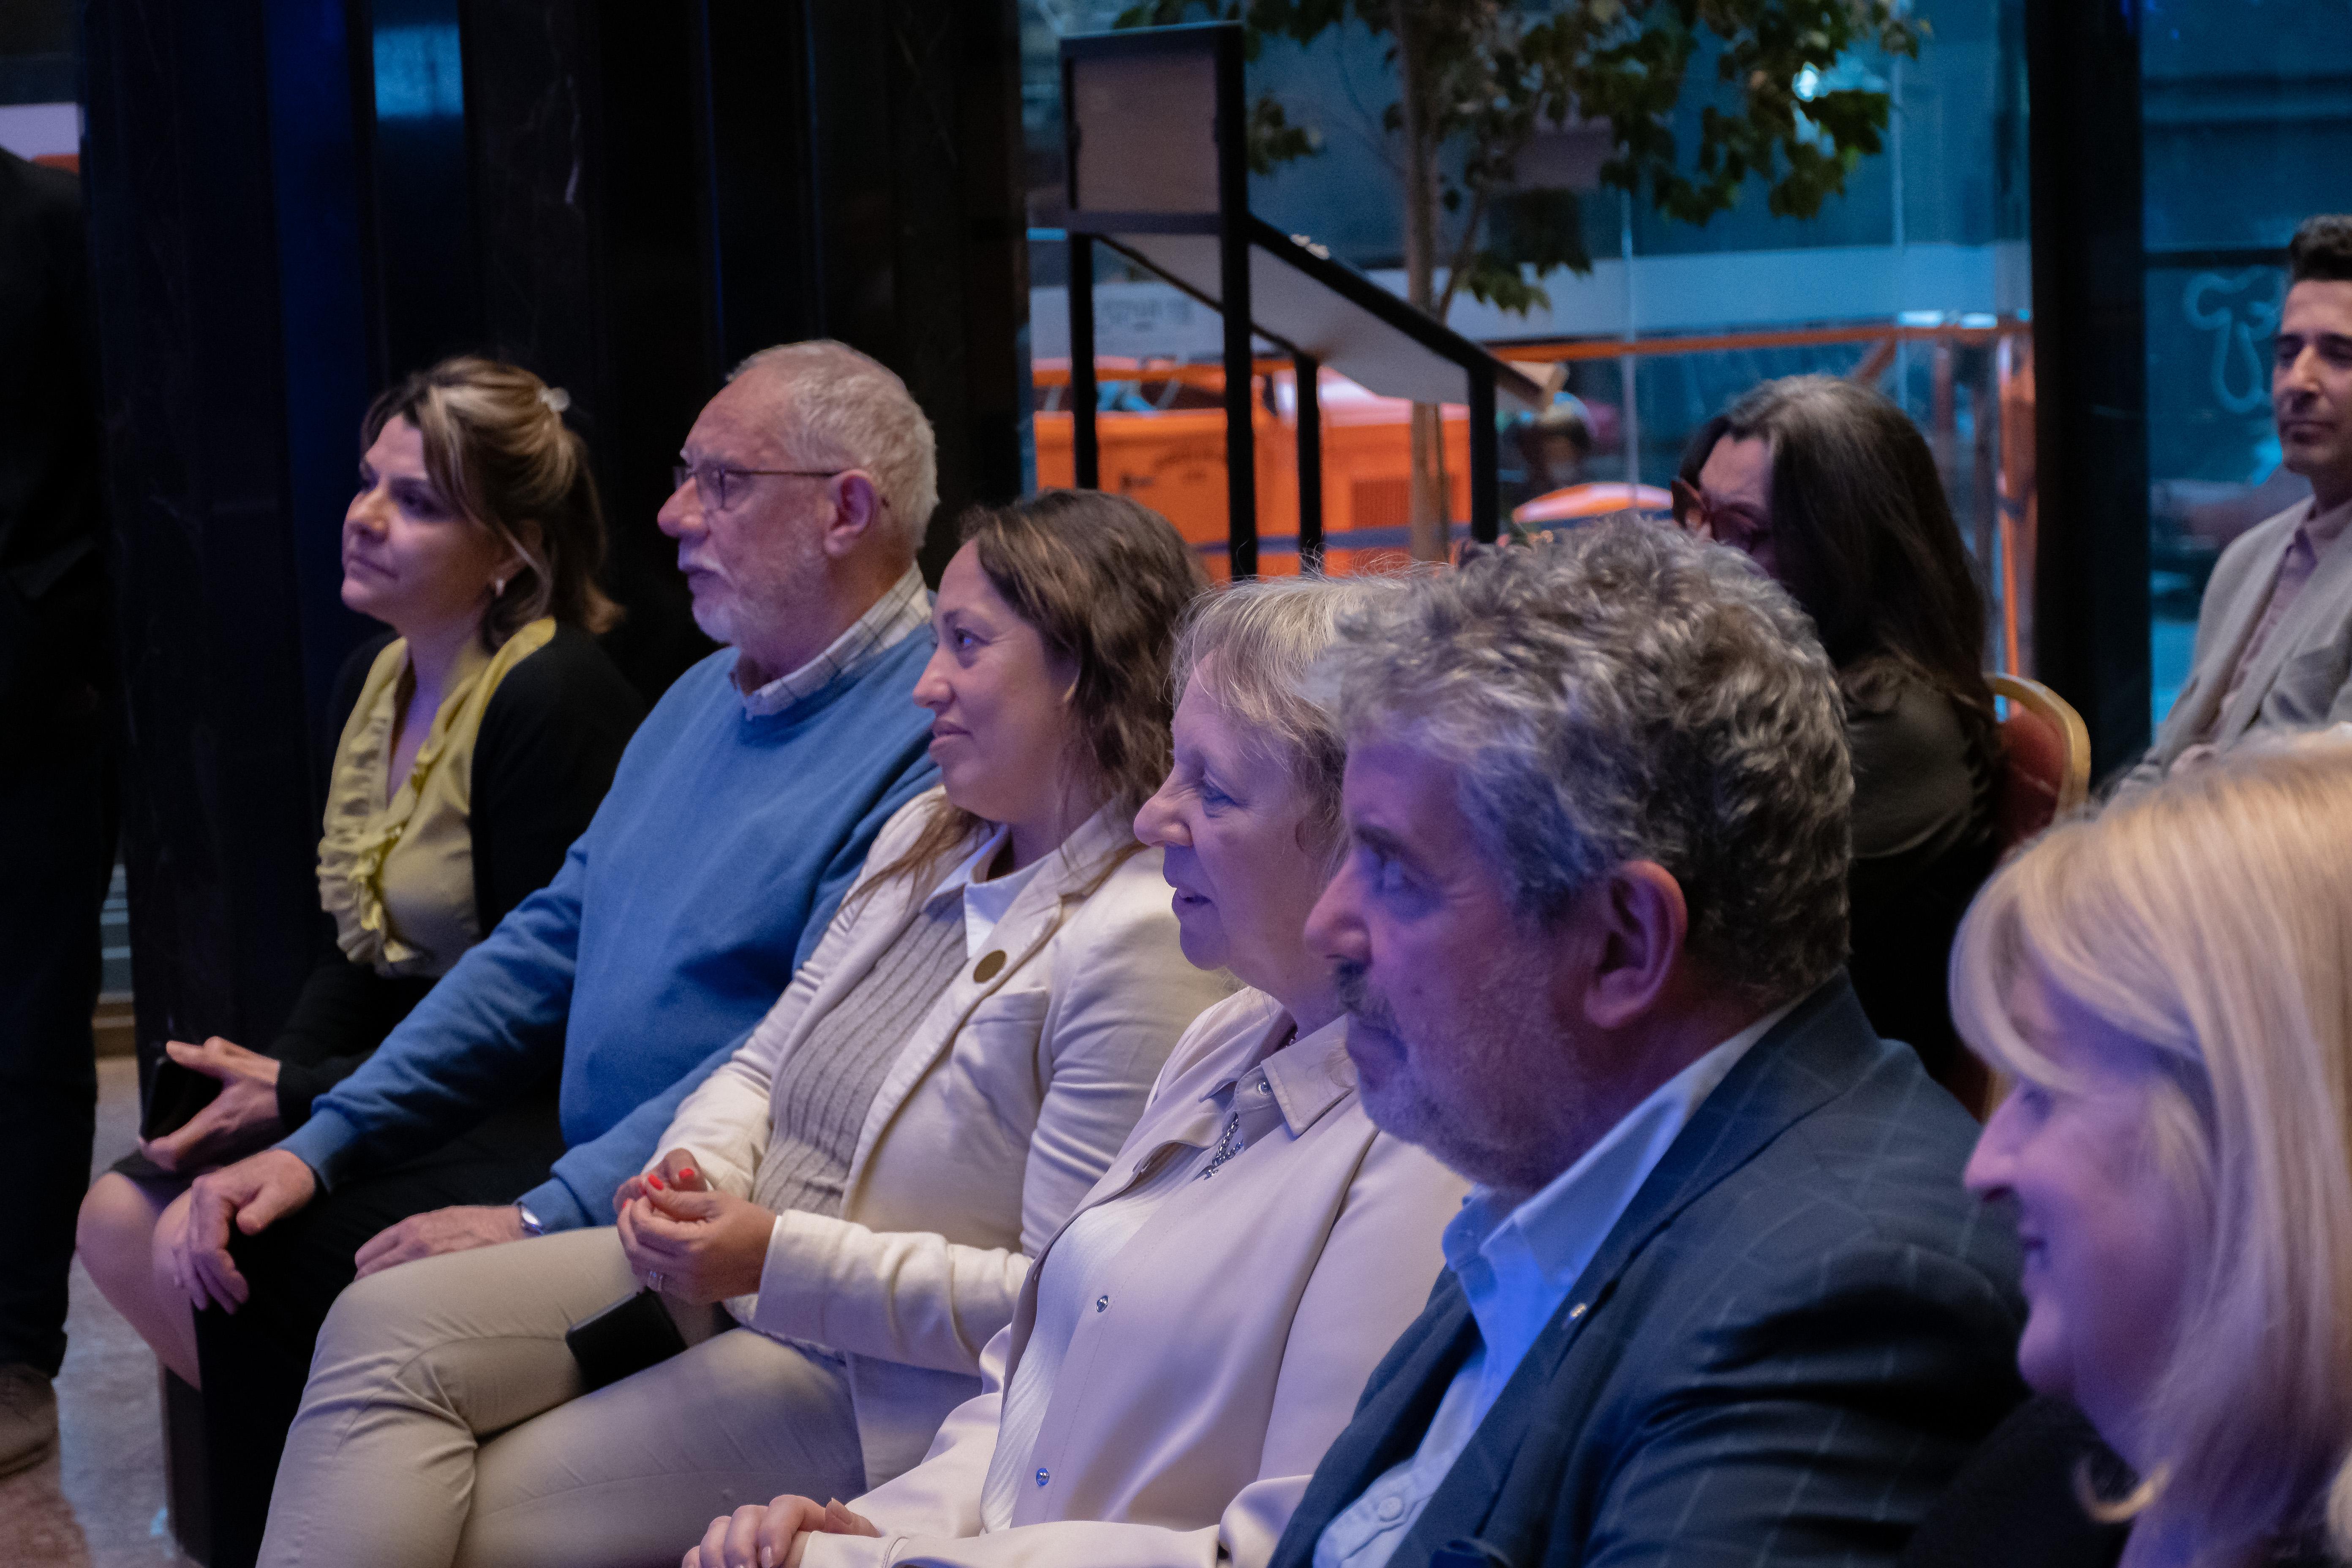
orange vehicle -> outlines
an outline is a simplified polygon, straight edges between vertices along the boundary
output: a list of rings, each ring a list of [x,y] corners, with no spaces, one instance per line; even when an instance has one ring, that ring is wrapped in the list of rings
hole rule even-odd
[[[1512,513],[1513,522],[1534,528],[1563,523],[1573,524],[1627,510],[1655,514],[1669,512],[1673,504],[1672,492],[1657,487],[1615,480],[1579,483],[1549,492],[1519,505]]]
[[[1101,486],[1160,510],[1198,550],[1213,578],[1225,578],[1228,530],[1222,368],[1215,365],[1148,365],[1102,359],[1097,371],[1109,404],[1097,416]],[[1365,569],[1378,560],[1404,560],[1411,493],[1410,403],[1377,396],[1327,369],[1317,384],[1323,426],[1324,508],[1327,570],[1338,574]],[[1269,576],[1297,572],[1297,385],[1286,362],[1259,362],[1253,406],[1261,572]],[[1040,361],[1034,377],[1047,404],[1034,416],[1038,483],[1048,488],[1074,483],[1073,420],[1062,402],[1069,381],[1067,362]],[[1444,428],[1453,516],[1466,519],[1469,506],[1467,410],[1446,405]],[[1361,545],[1349,545],[1350,534],[1371,534]]]

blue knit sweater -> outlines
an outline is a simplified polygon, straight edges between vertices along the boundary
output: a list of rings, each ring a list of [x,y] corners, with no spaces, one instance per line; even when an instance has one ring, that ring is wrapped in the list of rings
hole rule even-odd
[[[737,655],[724,649],[696,665],[671,688],[632,738],[604,802],[551,884],[522,902],[444,977],[362,1068],[315,1103],[310,1120],[282,1142],[332,1186],[436,1148],[562,1067],[561,1121],[568,1146],[548,1183],[521,1196],[551,1230],[611,1223],[614,1188],[645,1164],[679,1101],[727,1057],[773,1005],[820,936],[887,817],[937,779],[926,752],[929,717],[910,700],[913,686],[934,645],[928,629],[907,637],[865,668],[770,717],[747,717],[730,675]]]

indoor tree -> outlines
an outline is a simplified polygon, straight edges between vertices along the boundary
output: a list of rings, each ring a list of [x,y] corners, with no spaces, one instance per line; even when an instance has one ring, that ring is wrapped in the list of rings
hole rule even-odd
[[[1383,40],[1397,97],[1381,113],[1402,183],[1402,247],[1409,301],[1443,321],[1459,292],[1518,314],[1549,303],[1538,279],[1551,268],[1591,269],[1573,192],[1518,189],[1517,163],[1544,127],[1605,123],[1611,142],[1601,182],[1649,199],[1667,217],[1699,225],[1733,205],[1751,178],[1763,185],[1772,214],[1811,217],[1864,155],[1878,153],[1890,110],[1886,93],[1862,87],[1824,87],[1825,73],[1857,48],[1916,56],[1923,26],[1910,17],[1908,0],[1142,0],[1119,15],[1122,27],[1213,18],[1241,21],[1251,58],[1275,37],[1305,45],[1351,20]],[[1448,510],[1438,408],[1419,405],[1412,416],[1414,554],[1443,556]],[[1262,93],[1251,105],[1251,164],[1258,174],[1317,149],[1316,127],[1296,122],[1278,99]],[[1679,146],[1673,121],[1693,62],[1708,37],[1715,42],[1715,84],[1705,91],[1696,148]]]

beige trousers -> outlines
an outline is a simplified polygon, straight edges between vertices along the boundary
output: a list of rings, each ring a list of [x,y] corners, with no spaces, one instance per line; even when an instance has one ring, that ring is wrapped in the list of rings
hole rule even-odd
[[[676,1563],[716,1515],[786,1492],[847,1499],[865,1489],[863,1461],[845,1373],[837,1366],[746,1329],[730,1326],[673,1359],[589,1394],[562,1337],[568,1326],[636,1289],[614,1229],[605,1226],[399,1265],[350,1287],[329,1313],[278,1477],[261,1561],[268,1568],[330,1563],[341,1568],[449,1568],[449,1564],[593,1568]]]

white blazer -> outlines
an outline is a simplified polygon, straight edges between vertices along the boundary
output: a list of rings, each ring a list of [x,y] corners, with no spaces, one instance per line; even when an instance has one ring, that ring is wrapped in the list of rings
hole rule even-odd
[[[1271,1056],[1291,1025],[1273,998],[1247,990],[1202,1016],[1180,1047],[1125,1151],[1083,1206],[1106,1203],[1218,1141],[1221,1119],[1207,1094],[1263,1059],[1284,1119],[1206,1182],[1196,1177],[1163,1200],[1110,1264],[1092,1310],[1081,1310],[1034,1446],[1018,1461],[1026,1476],[1008,1531],[985,1531],[981,1500],[998,1438],[1002,1397],[1037,1319],[1034,1273],[1013,1320],[989,1348],[986,1390],[948,1417],[925,1463],[851,1505],[876,1521],[883,1537],[811,1536],[803,1568],[1258,1568],[1268,1561],[1323,1454],[1350,1419],[1369,1374],[1421,1310],[1444,1264],[1440,1236],[1468,1186],[1423,1151],[1375,1130],[1360,1106],[1342,1018]]]
[[[872,1102],[847,1173],[842,1218],[788,1211],[775,1222],[759,1293],[727,1304],[739,1321],[776,1338],[812,1341],[845,1353],[869,1485],[879,1485],[918,1462],[947,1413],[979,1391],[982,1350],[1010,1322],[1031,1262],[1097,1183],[1130,1131],[1168,1055],[1194,1016],[1233,989],[1224,972],[1201,972],[1183,960],[1158,849],[1135,849],[1123,815],[1107,806],[1047,858],[994,928],[988,953],[961,973],[909,1036]],[[682,1103],[657,1151],[687,1150],[713,1186],[748,1198],[771,1136],[771,1092],[777,1066],[856,984],[919,911],[932,889],[899,882],[863,900],[854,889],[807,963],[740,1050]],[[900,810],[877,836],[867,868],[887,866],[911,843],[942,794],[934,789]]]

